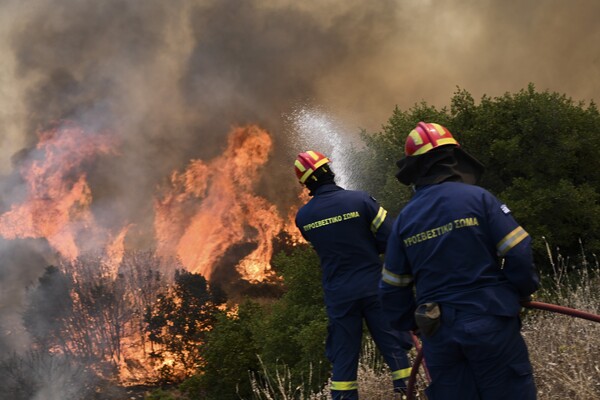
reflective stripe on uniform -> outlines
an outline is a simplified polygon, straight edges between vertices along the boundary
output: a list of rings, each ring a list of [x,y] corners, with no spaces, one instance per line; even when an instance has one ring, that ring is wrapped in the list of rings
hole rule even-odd
[[[502,256],[528,236],[528,234],[520,225],[503,238],[497,245],[497,250],[499,255]]]
[[[392,376],[393,380],[404,379],[410,376],[411,372],[411,367],[408,367],[408,368],[397,370],[392,372]]]
[[[376,216],[373,220],[371,224],[371,232],[376,233],[384,221],[387,215],[387,211],[382,207],[380,207],[378,212]]]
[[[382,271],[382,280],[390,285],[403,287],[408,286],[414,281],[412,275],[399,275],[391,272],[384,267]]]
[[[358,385],[357,381],[333,381],[332,380],[330,389],[332,390],[343,391],[356,390],[358,389]]]

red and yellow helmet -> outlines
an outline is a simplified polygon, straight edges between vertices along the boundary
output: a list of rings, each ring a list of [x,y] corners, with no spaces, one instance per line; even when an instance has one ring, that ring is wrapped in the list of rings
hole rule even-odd
[[[415,156],[423,154],[437,147],[445,145],[450,145],[461,146],[453,137],[449,130],[443,126],[436,123],[431,123],[419,122],[415,128],[409,133],[405,143],[405,154],[408,156]]]
[[[320,167],[331,161],[327,157],[319,152],[315,151],[308,151],[298,154],[297,158],[294,164],[296,175],[299,181],[304,184],[309,177]]]

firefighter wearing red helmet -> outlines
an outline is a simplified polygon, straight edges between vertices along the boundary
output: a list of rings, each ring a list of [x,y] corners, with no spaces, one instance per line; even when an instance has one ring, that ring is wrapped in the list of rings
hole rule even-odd
[[[373,339],[391,370],[395,391],[402,392],[406,387],[405,379],[411,374],[406,352],[413,346],[409,331],[398,331],[385,319],[378,295],[378,287],[382,266],[380,255],[384,251],[391,228],[391,221],[386,212],[371,196],[361,191],[346,190],[336,185],[335,176],[329,165],[330,160],[320,152],[308,151],[299,154],[295,162],[295,170],[298,180],[310,190],[311,200],[298,211],[295,221],[304,238],[311,243],[320,258],[325,304],[328,317],[328,335],[326,343],[326,353],[333,366],[331,386],[333,400],[348,399],[358,399],[357,370],[364,320]]]
[[[520,301],[529,297],[539,287],[539,279],[534,266],[529,235],[514,219],[508,207],[487,191],[476,185],[483,171],[483,165],[463,150],[449,130],[439,124],[419,122],[406,139],[404,157],[397,163],[399,170],[396,176],[401,183],[413,186],[416,192],[394,222],[386,253],[380,288],[384,309],[391,319],[403,329],[419,329],[431,382],[426,391],[429,400],[506,400],[529,400],[537,398],[527,347],[520,333]]]

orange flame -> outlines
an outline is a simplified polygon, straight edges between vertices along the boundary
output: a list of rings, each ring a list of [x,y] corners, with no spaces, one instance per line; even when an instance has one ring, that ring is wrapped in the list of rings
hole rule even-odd
[[[92,161],[101,154],[108,154],[114,150],[111,136],[100,134],[90,135],[71,122],[63,124],[39,134],[39,142],[29,161],[21,166],[20,173],[27,186],[27,197],[23,203],[11,206],[10,210],[0,216],[0,235],[7,239],[24,238],[46,238],[49,244],[65,259],[74,259],[80,254],[76,238],[80,232],[95,233],[96,225],[90,210],[92,196],[83,168],[84,164]]]
[[[155,236],[157,245],[155,256],[167,258],[177,257],[188,270],[210,278],[219,262],[229,252],[244,248],[236,267],[241,277],[251,282],[262,281],[272,276],[270,262],[273,252],[273,241],[283,231],[295,242],[303,241],[294,224],[294,216],[298,207],[291,207],[287,215],[281,216],[276,206],[254,192],[273,147],[272,139],[266,131],[256,126],[236,127],[230,132],[226,148],[223,154],[209,161],[191,160],[183,172],[173,171],[169,181],[154,201],[154,232],[148,233]],[[132,224],[127,220],[122,227],[113,227],[115,234],[99,226],[92,212],[92,190],[88,184],[85,170],[102,156],[116,153],[116,144],[113,136],[105,133],[90,133],[73,123],[68,122],[40,133],[37,147],[28,153],[28,159],[21,164],[19,171],[27,189],[23,201],[11,205],[10,209],[0,216],[0,235],[6,239],[31,238],[45,238],[49,244],[64,260],[76,263],[85,262],[83,255],[88,250],[103,250],[98,273],[111,274],[116,278],[125,253],[126,238]],[[119,341],[119,351],[111,360],[118,365],[121,382],[140,383],[160,366],[149,357],[144,334],[135,323],[125,331]],[[307,190],[300,194],[300,200],[308,200]],[[78,304],[77,295],[73,293],[74,302]]]
[[[189,271],[200,273],[209,279],[214,267],[221,256],[234,245],[242,243],[253,243],[257,248],[238,263],[238,270],[245,279],[252,281],[262,281],[269,273],[273,238],[283,230],[284,223],[275,206],[265,199],[254,194],[255,184],[258,180],[261,168],[267,162],[272,146],[272,140],[268,133],[256,126],[236,127],[230,134],[227,148],[223,154],[207,163],[194,159],[183,173],[173,173],[170,187],[155,204],[155,229],[159,244],[158,253],[164,256],[178,256]]]
[[[174,171],[170,178],[170,183],[154,202],[155,219],[154,226],[158,255],[164,257],[178,257],[189,271],[199,273],[209,279],[218,261],[237,245],[254,248],[240,260],[237,267],[242,277],[250,281],[261,281],[270,276],[270,261],[273,251],[273,239],[283,231],[296,242],[303,241],[293,222],[295,207],[283,218],[272,203],[255,194],[255,186],[268,159],[273,145],[270,135],[258,126],[235,127],[230,133],[226,149],[223,154],[210,161],[192,160],[183,172]],[[6,239],[27,238],[45,238],[60,256],[68,260],[74,260],[80,255],[84,239],[93,242],[92,247],[86,242],[85,249],[104,249],[115,272],[123,255],[125,238],[130,225],[120,228],[114,236],[98,225],[91,210],[92,192],[88,184],[85,169],[100,156],[115,153],[115,139],[106,133],[88,133],[72,122],[65,122],[39,134],[39,142],[27,161],[21,164],[20,173],[27,186],[26,198],[20,204],[13,204],[9,210],[0,216],[0,235]]]

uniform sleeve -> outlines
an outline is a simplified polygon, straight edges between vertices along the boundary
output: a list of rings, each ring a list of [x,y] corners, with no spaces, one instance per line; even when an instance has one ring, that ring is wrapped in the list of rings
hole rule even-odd
[[[498,256],[501,260],[502,269],[505,276],[516,288],[519,294],[522,298],[526,298],[539,288],[539,278],[533,261],[533,257],[531,245],[531,238],[527,232],[517,223],[507,206],[500,203],[496,198],[490,198],[488,202],[488,213],[489,223],[492,239]]]
[[[392,224],[391,218],[387,215],[387,211],[372,197],[368,196],[366,203],[370,224],[370,228],[374,235],[379,253],[382,254],[385,252],[388,238],[391,232]]]
[[[388,239],[387,249],[385,255],[385,261],[379,286],[379,292],[382,305],[387,318],[396,329],[403,330],[413,330],[417,328],[414,320],[415,300],[413,292],[413,278],[411,272],[409,263],[405,253],[403,244],[396,230],[397,220]]]
[[[295,218],[295,224],[297,228],[301,234],[304,239],[308,242],[309,242],[305,235],[305,234],[303,230],[300,226],[300,224],[298,220],[298,213]]]

